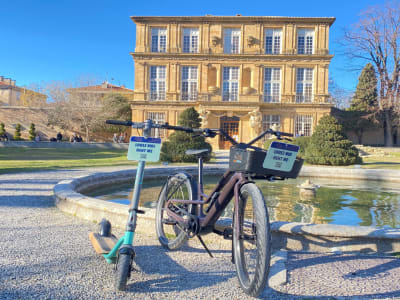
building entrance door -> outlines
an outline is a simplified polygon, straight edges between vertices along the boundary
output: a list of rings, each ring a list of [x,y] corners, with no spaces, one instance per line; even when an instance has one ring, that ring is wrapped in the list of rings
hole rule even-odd
[[[237,141],[239,142],[239,117],[224,117],[226,116],[220,118],[220,128],[224,130],[226,132],[233,138]],[[232,145],[225,137],[221,136],[220,137],[219,144],[219,148],[222,149],[229,149]]]

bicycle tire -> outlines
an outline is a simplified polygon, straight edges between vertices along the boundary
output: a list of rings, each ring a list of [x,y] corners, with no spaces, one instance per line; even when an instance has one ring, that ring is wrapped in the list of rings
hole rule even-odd
[[[196,197],[196,188],[192,181],[190,175],[183,173],[177,173],[168,179],[161,190],[157,204],[156,211],[156,230],[157,236],[162,246],[170,250],[174,250],[178,249],[187,241],[188,237],[186,233],[176,225],[166,224],[167,221],[173,222],[165,213],[166,202],[171,199],[192,200]],[[179,207],[191,213],[193,205],[184,204],[180,204]]]
[[[267,207],[262,193],[258,187],[253,183],[244,184],[240,189],[240,197],[238,211],[238,220],[233,219],[233,242],[234,260],[240,286],[246,294],[256,297],[262,292],[267,284],[270,264],[271,248],[271,237]],[[254,249],[247,249],[247,247],[252,248]]]
[[[114,282],[115,289],[119,291],[125,291],[127,286],[127,281],[130,276],[131,268],[131,255],[129,254],[119,254],[118,260],[115,273]]]

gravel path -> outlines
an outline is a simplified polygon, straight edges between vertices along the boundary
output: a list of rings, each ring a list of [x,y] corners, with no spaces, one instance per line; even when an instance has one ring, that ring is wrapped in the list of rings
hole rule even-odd
[[[230,250],[211,245],[215,258],[210,260],[207,254],[195,240],[191,240],[189,244],[180,251],[172,252],[165,252],[156,240],[153,228],[148,234],[138,233],[135,239],[137,256],[136,267],[126,293],[117,293],[113,291],[113,266],[105,263],[104,259],[96,255],[88,239],[88,233],[97,229],[96,225],[62,213],[54,205],[52,190],[54,184],[61,180],[88,174],[97,170],[76,170],[0,175],[0,299],[136,299],[247,299],[238,286],[234,267],[230,262]],[[400,281],[396,275],[400,274],[400,260],[395,258],[316,254],[289,252],[287,265],[288,269],[288,284],[279,288],[282,294],[270,289],[265,292],[264,298],[273,299],[309,299],[315,297],[328,299],[353,296],[358,299],[369,297],[374,298],[400,299]]]

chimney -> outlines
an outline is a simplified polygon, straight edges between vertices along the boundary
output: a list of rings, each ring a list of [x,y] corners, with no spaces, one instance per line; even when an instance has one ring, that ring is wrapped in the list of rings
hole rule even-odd
[[[104,82],[103,82],[101,87],[104,88],[108,88],[108,82],[106,81]]]
[[[125,85],[121,85],[122,88],[125,88]]]

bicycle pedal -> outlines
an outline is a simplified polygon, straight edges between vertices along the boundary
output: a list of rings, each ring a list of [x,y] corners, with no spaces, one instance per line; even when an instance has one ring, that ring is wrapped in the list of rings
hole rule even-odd
[[[145,211],[144,210],[136,209],[129,209],[129,212],[134,211],[138,214],[145,214]]]
[[[166,225],[177,225],[177,222],[173,220],[162,220],[162,223]]]
[[[233,236],[233,229],[231,228],[225,228],[223,234],[223,238],[227,240],[232,240]]]

